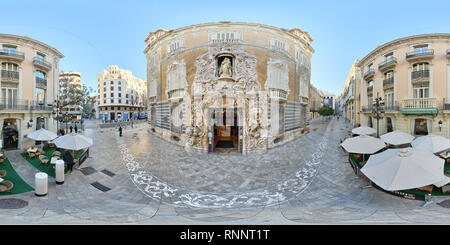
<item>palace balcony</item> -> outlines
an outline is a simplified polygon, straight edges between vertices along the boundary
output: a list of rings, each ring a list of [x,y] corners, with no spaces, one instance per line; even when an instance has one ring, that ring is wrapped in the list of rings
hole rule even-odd
[[[396,58],[394,57],[395,58],[391,58],[387,60],[380,64],[379,63],[378,69],[382,72],[384,72],[390,69],[392,69],[396,66],[397,62]]]
[[[435,98],[413,98],[415,99],[410,99],[402,100],[401,105],[401,112],[405,115],[430,115],[435,116],[437,115],[439,111],[437,107],[437,99]]]
[[[44,70],[49,71],[52,67],[52,65],[43,59],[38,57],[35,57],[33,60],[33,65]]]
[[[0,49],[0,59],[4,59],[11,60],[19,62],[22,62],[25,58],[24,53],[13,50],[4,49]]]
[[[433,58],[434,56],[434,50],[432,49],[424,49],[426,50],[408,52],[406,55],[406,60],[409,62],[413,62],[421,60],[428,60]]]

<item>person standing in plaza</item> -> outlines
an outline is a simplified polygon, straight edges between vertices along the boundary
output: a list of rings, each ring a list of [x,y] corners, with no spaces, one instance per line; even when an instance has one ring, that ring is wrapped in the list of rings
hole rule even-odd
[[[71,173],[73,169],[74,162],[73,157],[70,152],[71,151],[66,150],[65,152],[64,150],[64,155],[63,159],[65,163],[66,165],[67,163],[68,169],[70,172]]]
[[[74,130],[75,128],[75,133],[79,132],[78,131],[78,128],[76,124],[75,126]]]
[[[121,138],[122,136],[122,128],[123,127],[119,126],[119,134]]]
[[[72,124],[69,129],[70,129],[70,133],[74,132],[73,131],[73,129]]]

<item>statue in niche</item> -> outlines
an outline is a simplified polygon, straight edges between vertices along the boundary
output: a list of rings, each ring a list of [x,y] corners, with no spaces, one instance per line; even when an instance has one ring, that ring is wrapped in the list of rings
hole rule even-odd
[[[227,57],[222,61],[219,73],[219,76],[220,78],[225,77],[231,77],[232,75],[231,60]]]

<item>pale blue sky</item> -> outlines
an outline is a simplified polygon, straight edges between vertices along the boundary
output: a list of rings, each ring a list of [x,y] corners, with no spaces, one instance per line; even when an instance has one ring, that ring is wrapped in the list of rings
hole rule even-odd
[[[308,32],[314,40],[313,47],[316,51],[312,59],[312,73],[311,82],[319,88],[336,94],[340,93],[348,72],[354,60],[361,58],[379,45],[400,37],[426,33],[450,33],[449,1],[327,1],[323,0],[307,1],[274,0],[270,1],[235,0],[183,1],[168,0],[162,1],[115,0],[104,1],[94,0],[52,1],[22,0],[20,1],[3,1],[1,5],[0,26],[0,33],[4,33],[28,36],[53,46],[65,55],[60,64],[60,70],[81,72],[84,83],[96,89],[98,73],[111,64],[116,64],[123,68],[131,70],[139,78],[146,79],[146,63],[143,51],[145,47],[144,41],[148,33],[159,28],[172,29],[199,23],[222,21],[235,21],[259,23],[290,29],[296,27]]]

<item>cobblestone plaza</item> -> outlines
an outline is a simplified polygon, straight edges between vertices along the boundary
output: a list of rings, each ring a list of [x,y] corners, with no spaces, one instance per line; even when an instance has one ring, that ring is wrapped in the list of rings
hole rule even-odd
[[[340,140],[346,136],[352,127],[341,120],[335,118],[328,121],[320,119],[311,122],[309,133],[290,143],[269,150],[265,153],[248,155],[215,153],[211,154],[187,153],[183,147],[174,145],[150,133],[148,123],[136,124],[123,130],[122,138],[115,128],[107,129],[99,128],[98,121],[90,121],[86,124],[85,135],[94,139],[94,144],[90,151],[90,156],[79,169],[67,175],[64,185],[56,185],[53,178],[49,177],[48,196],[36,197],[33,192],[0,197],[0,219],[2,224],[433,224],[450,223],[449,199],[445,197],[434,197],[432,204],[423,209],[421,201],[408,200],[392,196],[373,188],[362,189],[368,183],[364,178],[355,176],[348,162],[348,157],[339,146]],[[34,175],[37,171],[20,156],[18,151],[8,151],[7,156],[18,173],[29,184],[34,186]]]

